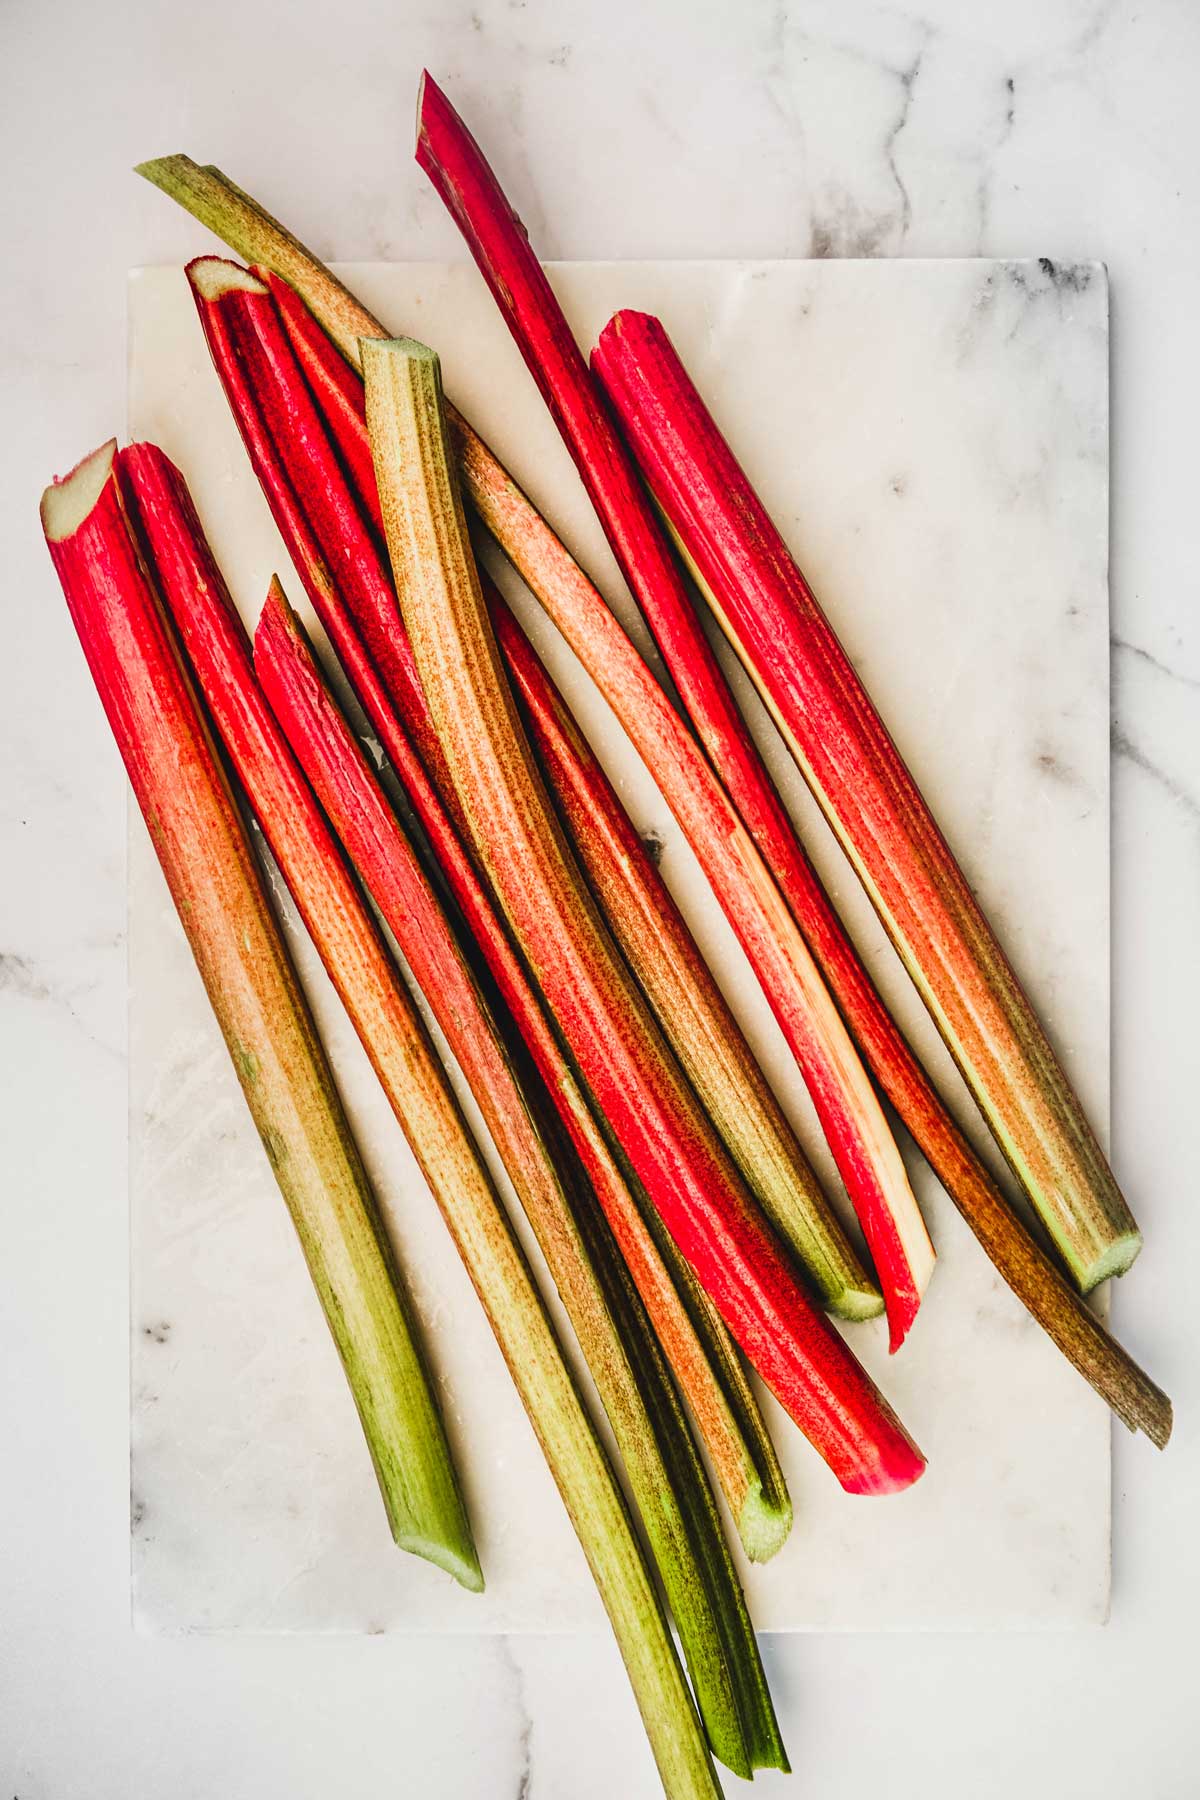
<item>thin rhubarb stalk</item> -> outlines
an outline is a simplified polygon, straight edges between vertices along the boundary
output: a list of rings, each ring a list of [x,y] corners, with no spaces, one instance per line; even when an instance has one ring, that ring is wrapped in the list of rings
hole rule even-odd
[[[442,91],[426,72],[418,100],[417,158],[459,226],[570,451],[620,567],[671,665],[678,620],[692,616],[690,602],[671,552],[541,265],[482,153]],[[803,986],[790,997],[801,1002],[788,1015],[788,1036],[838,1168],[867,1238],[886,1302],[893,1350],[911,1326],[933,1268],[933,1249],[883,1111],[818,971],[806,955]],[[687,647],[688,658],[712,658],[703,638]],[[741,732],[741,722],[731,701],[725,732]]]
[[[597,1582],[630,1672],[670,1793],[711,1798],[716,1790],[695,1714],[653,1585],[609,1464],[586,1412],[512,1228],[473,1144],[435,1052],[361,899],[331,831],[256,679],[246,637],[177,470],[153,445],[137,445],[118,458],[122,483],[213,718],[304,921],[425,1175],[486,1312]]]
[[[606,929],[563,837],[521,726],[480,588],[449,454],[435,353],[408,341],[363,342],[367,411],[388,542],[415,659],[477,852],[539,988],[544,993],[588,1089],[660,1215],[743,1349],[802,1430],[851,1492],[885,1492],[907,1486],[921,1474],[925,1461],[873,1385],[808,1296],[744,1187],[677,1065]]]
[[[511,674],[525,695],[547,778],[616,934],[690,1079],[769,1219],[797,1251],[830,1311],[852,1320],[873,1317],[883,1308],[879,1295],[866,1275],[665,887],[651,865],[616,796],[571,721],[562,728],[562,704],[530,644],[505,609],[498,637]],[[286,281],[264,273],[288,336],[363,512],[377,533],[382,533],[382,516],[369,451],[361,382]],[[296,417],[307,401],[293,390],[266,411]],[[290,461],[316,441],[307,428],[287,451]],[[323,489],[333,488],[341,478],[326,460],[319,481]],[[313,470],[301,467],[296,479],[299,492],[313,484]],[[502,604],[489,582],[484,582],[490,605]],[[276,376],[282,375],[283,359],[276,354],[270,360]],[[230,303],[260,312],[258,303],[239,299]],[[266,405],[260,384],[255,400]]]
[[[718,834],[739,828],[708,764],[598,591],[478,433],[447,403],[447,420],[467,501],[567,640],[624,727],[697,855],[768,996],[775,981],[789,981],[784,962],[773,966],[761,929],[771,916],[760,907],[764,870],[748,838],[731,857]],[[876,992],[849,937],[798,845],[776,872],[797,920],[876,1077],[1000,1274],[1066,1358],[1131,1430],[1143,1430],[1159,1448],[1169,1440],[1172,1422],[1171,1402],[1094,1316],[1015,1214],[958,1128]],[[221,173],[177,155],[142,165],[138,171],[211,227],[231,248],[285,277],[353,368],[359,367],[358,339],[384,330],[316,257]]]
[[[736,1356],[705,1311],[687,1303],[686,1282],[668,1246],[654,1241],[581,1091],[442,800],[450,784],[439,794],[409,734],[410,727],[442,768],[445,764],[420,690],[405,682],[389,694],[361,637],[343,590],[334,584],[301,496],[345,487],[342,474],[269,299],[229,264],[216,263],[193,285],[206,337],[249,455],[305,589],[432,847],[437,865],[479,946],[574,1141],[691,1408],[749,1554],[763,1560],[780,1547],[791,1525],[791,1507],[765,1423],[736,1366]],[[353,499],[344,492],[325,505],[322,522],[331,534],[330,557],[338,557],[343,540],[334,529],[352,511]],[[368,564],[359,528],[357,568]],[[377,596],[385,579],[382,572],[370,587]],[[392,702],[406,705],[402,721]],[[396,630],[403,630],[393,598]]]
[[[459,944],[381,788],[322,681],[299,625],[276,584],[255,635],[254,664],[267,699],[338,836],[393,933],[480,1106],[481,1113],[526,1211],[599,1391],[683,1642],[701,1714],[715,1753],[739,1774],[786,1762],[750,1622],[701,1464],[646,1318],[599,1214],[582,1224],[566,1193],[505,1047]]]
[[[478,1592],[484,1584],[442,1425],[370,1187],[255,864],[246,832],[157,596],[129,528],[114,471],[115,442],[108,443],[44,493],[41,508],[43,529],[82,647],[247,1102],[296,1230],[359,1413],[395,1541]]]
[[[1001,1149],[1083,1293],[1132,1265],[1142,1238],[1055,1054],[965,878],[838,639],[686,371],[660,322],[642,313],[618,313],[602,335],[594,360],[658,502],[710,606],[757,688],[883,922]]]
[[[678,909],[616,793],[566,705],[507,606],[485,582],[493,626],[547,782],[570,833],[574,849],[619,943],[708,1113],[766,1213],[784,1238],[797,1245],[829,1308],[845,1318],[874,1317],[881,1309],[880,1297],[857,1274],[848,1244],[839,1262],[830,1264],[829,1251],[845,1242],[816,1179]]]

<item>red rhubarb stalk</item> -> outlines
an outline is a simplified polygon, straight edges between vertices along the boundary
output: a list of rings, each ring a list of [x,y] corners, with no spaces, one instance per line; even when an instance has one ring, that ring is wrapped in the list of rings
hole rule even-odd
[[[769,1436],[731,1350],[702,1308],[685,1304],[689,1282],[668,1242],[656,1245],[594,1118],[442,799],[408,733],[411,728],[443,769],[444,761],[420,690],[406,682],[389,695],[326,562],[299,495],[337,487],[344,479],[269,299],[241,281],[234,265],[214,264],[194,290],[208,342],[253,466],[307,593],[428,839],[438,866],[480,947],[582,1159],[705,1440],[749,1554],[759,1560],[777,1551],[791,1525],[791,1507]],[[344,496],[334,503],[343,517],[352,502]],[[392,701],[408,703],[402,722]],[[455,798],[447,776],[444,792]]]
[[[1069,1361],[1131,1430],[1142,1429],[1160,1448],[1169,1440],[1172,1422],[1171,1401],[1108,1333],[1015,1214],[957,1127],[878,996],[835,911],[797,844],[794,881],[779,873],[804,934],[875,1075],[1005,1281]],[[727,800],[636,650],[587,576],[476,431],[447,402],[446,413],[466,499],[565,637],[623,725],[691,843],[769,995],[773,973],[758,957],[753,921],[761,872],[738,894],[736,865],[729,885],[717,876],[722,848],[703,837]],[[348,364],[357,369],[359,337],[382,334],[384,328],[309,251],[217,169],[199,167],[183,155],[141,165],[138,172],[176,200],[246,259],[261,262],[293,286]],[[715,812],[689,811],[692,794],[708,785]]]
[[[814,1306],[753,1203],[675,1062],[604,926],[559,827],[519,720],[478,581],[446,438],[437,357],[422,346],[407,341],[363,343],[367,409],[387,536],[413,652],[478,856],[592,1096],[658,1212],[753,1364],[849,1491],[886,1492],[907,1486],[923,1472],[923,1458],[845,1345]]]
[[[437,84],[425,73],[418,102],[417,158],[458,224],[575,461],[620,567],[671,667],[680,658],[701,665],[699,678],[729,701],[720,729],[729,737],[745,730],[705,640],[687,633],[692,610],[678,567],[523,226],[512,210],[481,151]],[[914,1318],[934,1264],[932,1246],[885,1118],[821,977],[806,952],[803,986],[792,990],[785,1029],[871,1251],[887,1305],[893,1350],[899,1346]]]
[[[609,322],[594,358],[656,497],[722,627],[756,685],[892,939],[1004,1154],[1083,1292],[1131,1266],[1142,1239],[1055,1054],[960,869],[833,630],[656,318],[627,311]],[[724,763],[713,755],[719,773],[729,782]],[[705,722],[693,715],[707,743]]]
[[[486,1125],[525,1209],[601,1396],[684,1644],[702,1717],[715,1752],[735,1771],[749,1776],[755,1766],[787,1766],[753,1634],[699,1459],[640,1306],[599,1219],[587,1223],[574,1213],[505,1047],[448,921],[381,789],[323,683],[300,626],[275,585],[255,635],[254,664],[270,706],[341,841],[391,930],[480,1107]]]
[[[115,443],[108,443],[42,497],[42,525],[77,633],[260,1137],[291,1215],[355,1400],[397,1544],[437,1564],[470,1589],[481,1590],[483,1581],[441,1422],[397,1283],[395,1267],[370,1188],[262,884],[238,809],[218,760],[162,608],[128,526],[114,470]]]
[[[384,559],[347,484],[330,455],[327,433],[303,382],[265,285],[233,262],[217,258],[197,258],[186,270],[212,357],[233,398],[240,390],[252,397],[255,412],[278,457],[286,457],[291,490],[310,536],[325,552],[326,564],[365,646],[397,704],[427,766],[440,785],[448,781]],[[242,431],[243,406],[234,404],[234,412]],[[275,504],[271,487],[264,484],[269,503]]]

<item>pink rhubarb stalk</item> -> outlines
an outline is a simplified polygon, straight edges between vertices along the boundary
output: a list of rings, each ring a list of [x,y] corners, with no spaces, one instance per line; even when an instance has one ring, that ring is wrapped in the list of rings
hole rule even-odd
[[[690,1278],[667,1242],[656,1245],[595,1120],[445,805],[455,796],[420,687],[405,679],[388,692],[339,585],[334,583],[302,497],[318,489],[327,496],[325,520],[348,517],[354,502],[269,298],[233,265],[210,259],[207,266],[193,265],[193,286],[206,337],[251,461],[313,606],[430,842],[436,860],[519,1027],[592,1182],[706,1443],[749,1554],[759,1560],[777,1551],[791,1525],[791,1507],[770,1439],[731,1348],[703,1307],[687,1303]],[[409,733],[415,734],[430,764],[443,769],[444,786],[439,793]],[[382,569],[370,586],[377,595],[390,579]],[[329,556],[338,557],[340,540],[334,535]],[[393,599],[394,629],[404,631]],[[412,667],[405,637],[403,666]],[[372,472],[368,489],[379,506]],[[361,530],[356,540],[365,563]]]
[[[413,652],[478,856],[591,1094],[654,1205],[746,1354],[849,1491],[884,1492],[906,1487],[922,1473],[924,1460],[872,1383],[813,1304],[746,1191],[663,1040],[604,925],[561,833],[518,717],[479,585],[445,435],[437,358],[408,340],[363,343],[368,418],[387,536]]]
[[[687,639],[686,624],[692,609],[682,578],[563,313],[524,231],[478,146],[436,83],[425,73],[418,103],[417,159],[458,223],[569,449],[617,559],[670,665],[676,650],[686,648],[687,659],[716,665],[707,642]],[[933,1250],[885,1118],[818,972],[809,958],[785,1028],[876,1264],[887,1307],[893,1350],[912,1324],[933,1267]],[[731,700],[724,731],[738,734],[744,729]]]
[[[366,1176],[262,884],[241,818],[126,516],[114,470],[115,443],[108,443],[43,495],[43,529],[82,647],[251,1112],[294,1224],[352,1391],[397,1543],[437,1564],[470,1589],[482,1589],[483,1581],[441,1422],[397,1283],[395,1268]]]
[[[1131,1266],[1142,1239],[1055,1054],[959,867],[823,612],[684,368],[659,320],[629,311],[609,322],[594,360],[659,503],[711,607],[756,685],[892,939],[1007,1159],[1083,1292]],[[712,743],[715,766],[739,798]],[[693,713],[707,743],[705,720]]]

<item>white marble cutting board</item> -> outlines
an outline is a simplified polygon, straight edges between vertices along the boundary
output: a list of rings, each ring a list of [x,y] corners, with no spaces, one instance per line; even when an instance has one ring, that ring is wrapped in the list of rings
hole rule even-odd
[[[658,310],[806,568],[948,832],[1102,1131],[1108,1127],[1107,283],[1096,264],[877,262],[565,265],[552,272],[577,329],[589,340],[619,304]],[[136,813],[130,843],[133,1587],[135,1619],[148,1629],[508,1631],[602,1625],[585,1566],[477,1305],[397,1128],[306,944],[299,946],[305,978],[414,1291],[466,1483],[488,1585],[480,1598],[392,1548],[348,1396],[293,1239]],[[882,1324],[853,1328],[853,1342],[928,1454],[929,1472],[908,1494],[882,1501],[848,1499],[777,1410],[771,1412],[796,1505],[796,1529],[777,1560],[747,1575],[752,1609],[761,1629],[1063,1626],[1104,1619],[1110,1578],[1108,1415],[1013,1301],[935,1183],[910,1159],[941,1260],[920,1319],[899,1357],[888,1358]],[[247,620],[279,568],[294,602],[302,597],[238,445],[179,270],[140,270],[131,282],[129,435],[154,438],[180,463]],[[441,349],[449,389],[616,599],[620,586],[568,460],[473,266],[355,266],[346,277],[385,320]],[[775,1027],[660,798],[571,657],[530,602],[521,608],[643,828],[664,842],[663,867],[777,1088],[824,1169],[803,1089]],[[946,1060],[860,896],[768,733],[774,767],[880,979],[940,1071]]]

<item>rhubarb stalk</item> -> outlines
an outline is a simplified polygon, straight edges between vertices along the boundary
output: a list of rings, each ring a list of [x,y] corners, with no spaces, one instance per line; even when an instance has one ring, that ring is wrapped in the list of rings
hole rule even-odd
[[[635,1686],[669,1792],[710,1798],[716,1790],[695,1715],[650,1577],[610,1467],[587,1415],[505,1211],[490,1182],[426,1033],[371,920],[327,823],[256,679],[248,641],[178,472],[154,445],[137,445],[119,455],[120,479],[212,716],[303,919],[433,1192],[486,1312],[593,1571]]]
[[[44,532],[84,653],[271,1167],[291,1215],[359,1413],[395,1540],[478,1592],[484,1584],[441,1422],[366,1176],[255,864],[248,838],[152,583],[130,532],[114,472],[115,441],[108,443],[44,493],[41,509]]]
[[[206,337],[251,460],[288,549],[322,624],[426,835],[438,867],[479,946],[579,1153],[699,1426],[749,1555],[762,1560],[778,1550],[791,1524],[791,1506],[768,1433],[732,1350],[710,1313],[689,1300],[690,1280],[668,1240],[656,1243],[602,1134],[473,864],[407,729],[411,727],[438,766],[444,763],[421,691],[404,682],[389,693],[361,637],[347,597],[333,581],[302,497],[321,492],[330,556],[346,566],[336,522],[352,516],[354,503],[268,296],[237,267],[210,259],[207,269],[192,265],[193,284]],[[352,536],[358,571],[372,567],[360,520]],[[378,599],[389,579],[381,568],[366,589]],[[395,631],[403,630],[394,599],[390,599]],[[392,701],[405,706],[403,722]]]
[[[681,1635],[703,1720],[715,1752],[733,1770],[749,1776],[755,1766],[787,1766],[746,1608],[701,1464],[643,1311],[599,1215],[584,1221],[572,1208],[507,1051],[456,939],[389,804],[322,681],[298,622],[275,585],[255,635],[254,664],[267,699],[326,814],[392,931],[480,1106],[485,1122],[525,1209],[601,1396]]]
[[[790,1128],[679,911],[617,795],[560,694],[509,609],[493,590],[488,596],[494,630],[522,707],[523,717],[576,852],[620,946],[709,1115],[759,1201],[781,1235],[797,1245],[829,1308],[847,1319],[874,1317],[882,1303],[843,1257],[832,1262],[829,1250],[842,1248],[842,1234]]]
[[[570,451],[620,567],[671,667],[676,645],[689,660],[713,660],[708,644],[684,639],[691,606],[679,570],[540,263],[480,149],[436,82],[425,73],[418,101],[417,158],[459,226]],[[888,1311],[893,1350],[907,1334],[932,1271],[934,1253],[888,1124],[820,974],[805,951],[785,1029],[874,1259]],[[742,723],[730,698],[724,733],[740,734]]]
[[[831,626],[656,318],[628,311],[617,315],[603,332],[594,359],[659,505],[719,623],[748,671],[855,870],[1009,1163],[1083,1293],[1129,1268],[1142,1239],[1069,1083],[986,918]],[[726,770],[710,741],[719,774]]]
[[[368,416],[387,537],[413,653],[474,844],[512,929],[598,1107],[658,1212],[755,1367],[849,1491],[882,1493],[907,1486],[923,1472],[923,1458],[859,1365],[810,1300],[751,1200],[670,1053],[598,914],[552,810],[509,689],[476,572],[448,448],[436,355],[404,339],[362,344]]]
[[[741,826],[705,759],[600,593],[478,433],[447,401],[447,420],[466,500],[564,636],[620,721],[683,830],[769,996],[774,981],[788,982],[785,964],[773,965],[760,928],[770,917],[758,907],[765,869],[747,840],[739,858],[724,855],[720,831]],[[881,1000],[799,843],[775,872],[819,966],[879,1082],[1002,1277],[1062,1353],[1130,1430],[1142,1430],[1162,1448],[1172,1429],[1172,1403],[1082,1301],[1013,1210],[953,1120]],[[177,155],[141,165],[138,171],[206,224],[234,250],[285,278],[350,367],[359,368],[358,336],[379,335],[384,329],[309,250],[219,171]],[[743,880],[739,859],[753,871]]]

